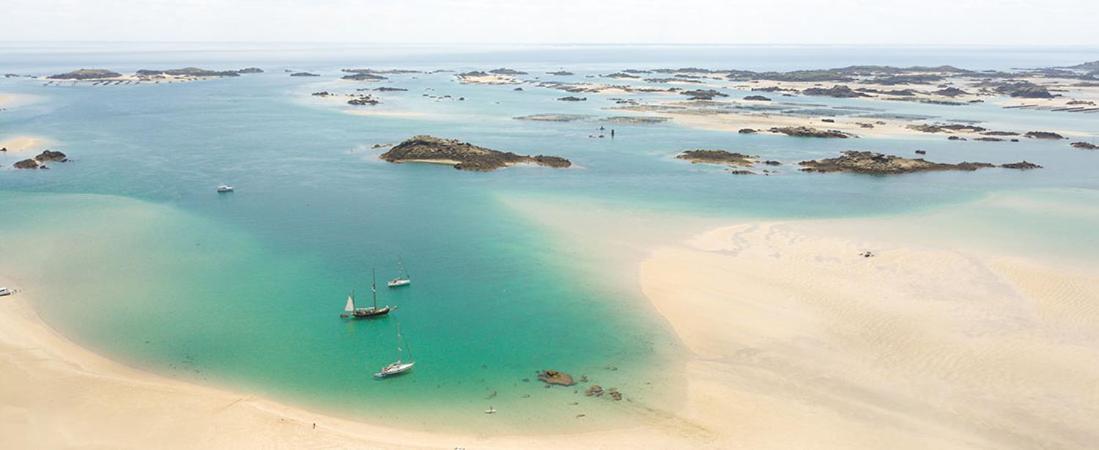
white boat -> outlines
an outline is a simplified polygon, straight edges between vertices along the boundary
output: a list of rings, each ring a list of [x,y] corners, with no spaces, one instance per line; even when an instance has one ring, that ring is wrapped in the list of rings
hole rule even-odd
[[[411,281],[406,269],[404,268],[402,259],[398,258],[398,262],[401,272],[401,273],[398,277],[387,282],[387,286],[390,288],[394,288],[399,287],[410,285]]]
[[[232,192],[234,191],[234,187],[229,185],[223,185],[219,185],[216,189],[218,193],[223,193]]]
[[[409,357],[410,361],[405,362],[402,358],[402,350],[403,339],[400,333],[399,323],[397,326],[397,360],[385,366],[378,372],[374,374],[375,377],[382,378],[405,373],[412,369],[415,363],[412,359],[411,351],[409,349]]]
[[[486,410],[483,412],[486,414],[494,414],[497,412],[495,408],[491,406]]]
[[[13,291],[5,287],[0,287],[0,296],[5,296],[12,295]]]

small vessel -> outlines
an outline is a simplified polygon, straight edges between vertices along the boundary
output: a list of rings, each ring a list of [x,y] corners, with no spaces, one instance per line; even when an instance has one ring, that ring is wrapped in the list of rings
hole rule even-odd
[[[13,291],[6,287],[0,287],[0,296],[5,296],[12,295]]]
[[[402,349],[403,340],[398,323],[397,328],[397,360],[383,367],[379,372],[374,374],[375,377],[382,378],[405,373],[412,369],[415,363],[412,359],[411,351],[409,348],[409,362],[402,361]]]
[[[359,319],[376,317],[386,315],[393,309],[388,305],[380,307],[377,304],[376,287],[373,278],[373,270],[372,273],[372,283],[371,288],[372,292],[373,304],[371,307],[357,308],[354,302],[354,290],[350,293],[344,308],[344,312],[340,317],[347,318]]]
[[[234,187],[230,185],[227,185],[224,184],[217,186],[216,191],[219,193],[225,193],[232,192],[234,191]]]
[[[486,414],[494,414],[497,412],[495,408],[491,406],[486,410],[483,412]]]
[[[404,268],[402,259],[398,258],[398,264],[400,268],[401,273],[398,277],[388,281],[387,285],[389,288],[393,288],[405,286],[410,285],[411,281],[406,269]]]

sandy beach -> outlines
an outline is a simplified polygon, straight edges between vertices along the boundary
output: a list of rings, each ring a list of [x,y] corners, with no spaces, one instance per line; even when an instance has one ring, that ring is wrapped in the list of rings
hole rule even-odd
[[[93,354],[52,331],[32,310],[34,288],[3,279],[4,285],[25,289],[15,296],[0,298],[0,448],[276,447],[405,448],[913,448],[1087,448],[1099,439],[1099,328],[1099,293],[1088,287],[1099,284],[1097,271],[1063,268],[1009,256],[970,253],[923,244],[905,245],[878,235],[866,240],[860,230],[880,229],[884,219],[772,223],[752,222],[712,229],[681,243],[645,244],[641,234],[621,234],[612,246],[645,245],[640,266],[633,260],[641,290],[689,351],[681,368],[686,386],[682,406],[666,410],[653,405],[634,427],[579,434],[486,436],[445,434],[385,428],[332,417],[261,398],[186,383],[135,370]],[[636,224],[638,219],[626,219],[618,225]],[[582,220],[572,225],[591,230]]]

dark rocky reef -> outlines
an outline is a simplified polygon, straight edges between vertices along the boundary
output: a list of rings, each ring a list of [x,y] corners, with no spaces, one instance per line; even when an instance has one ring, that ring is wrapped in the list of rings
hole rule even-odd
[[[808,88],[802,91],[802,95],[817,96],[824,96],[838,98],[849,98],[868,97],[868,95],[852,89],[845,85],[836,85],[830,88]]]
[[[242,74],[252,74],[261,73],[265,72],[260,68],[256,67],[248,67],[250,68],[246,68],[238,70],[237,69],[237,73]]]
[[[609,78],[622,79],[638,79],[642,77],[628,73],[622,72],[610,73],[612,74],[603,75],[603,77]]]
[[[853,137],[851,134],[837,130],[821,130],[809,127],[800,126],[798,127],[775,127],[768,130],[769,132],[783,134],[794,137],[832,138],[839,138],[843,139]]]
[[[954,87],[949,87],[932,92],[933,94],[943,96],[951,97],[955,97],[965,95],[969,95],[969,93],[961,89]]]
[[[758,162],[759,157],[755,156],[722,150],[715,150],[698,149],[694,150],[686,150],[676,156],[676,158],[689,161],[693,163],[718,164],[737,166],[751,166]]]
[[[1059,134],[1054,132],[1036,131],[1031,131],[1024,134],[1024,137],[1029,138],[1036,139],[1057,140],[1061,140],[1066,138]]]
[[[1079,142],[1075,142],[1071,144],[1071,147],[1084,150],[1094,150],[1099,149],[1099,145],[1091,143],[1081,141]]]
[[[728,95],[712,89],[698,89],[683,91],[680,94],[688,96],[690,100],[711,100],[715,97],[727,97]]]
[[[98,79],[117,78],[123,76],[119,73],[104,69],[80,69],[65,73],[52,75],[48,77],[49,79],[64,80],[89,80]]]
[[[308,72],[294,72],[289,75],[289,76],[294,77],[318,77],[321,75],[317,74]]]
[[[744,100],[749,101],[771,101],[771,99],[767,97],[758,95],[750,95],[744,97]]]
[[[494,150],[451,139],[445,139],[419,134],[395,146],[380,156],[385,161],[396,163],[409,161],[414,162],[439,162],[452,163],[457,170],[490,171],[500,168],[522,163],[531,163],[554,168],[566,168],[571,166],[571,162],[564,158],[544,155],[528,156]]]
[[[555,71],[551,72],[547,72],[547,74],[557,76],[570,76],[574,75],[574,73],[566,71]]]
[[[402,92],[407,91],[409,90],[404,88],[384,87],[377,87],[379,88],[374,88],[373,91],[384,92]]]
[[[840,157],[818,160],[804,161],[799,163],[802,171],[821,173],[843,172],[880,175],[896,174],[937,171],[973,171],[984,168],[997,167],[991,163],[975,162],[963,162],[955,164],[930,162],[921,158],[913,159],[865,151],[845,151]],[[1009,169],[1025,169],[1041,168],[1038,165],[1024,161],[1019,163],[1011,163],[999,166]]]
[[[927,133],[938,133],[965,132],[978,133],[987,131],[987,129],[979,126],[964,124],[945,124],[937,123],[935,124],[915,124],[906,126],[910,129]]]
[[[566,101],[573,102],[586,101],[587,99],[586,97],[566,96],[567,97],[563,97],[556,99],[559,101]]]

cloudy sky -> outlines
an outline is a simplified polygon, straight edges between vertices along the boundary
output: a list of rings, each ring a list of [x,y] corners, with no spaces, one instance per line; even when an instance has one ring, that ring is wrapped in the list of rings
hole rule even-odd
[[[0,41],[310,41],[380,43],[712,43],[741,44],[899,44],[928,45],[1072,45],[1099,46],[1099,0],[934,0],[912,1],[886,0],[317,0],[0,0]]]

